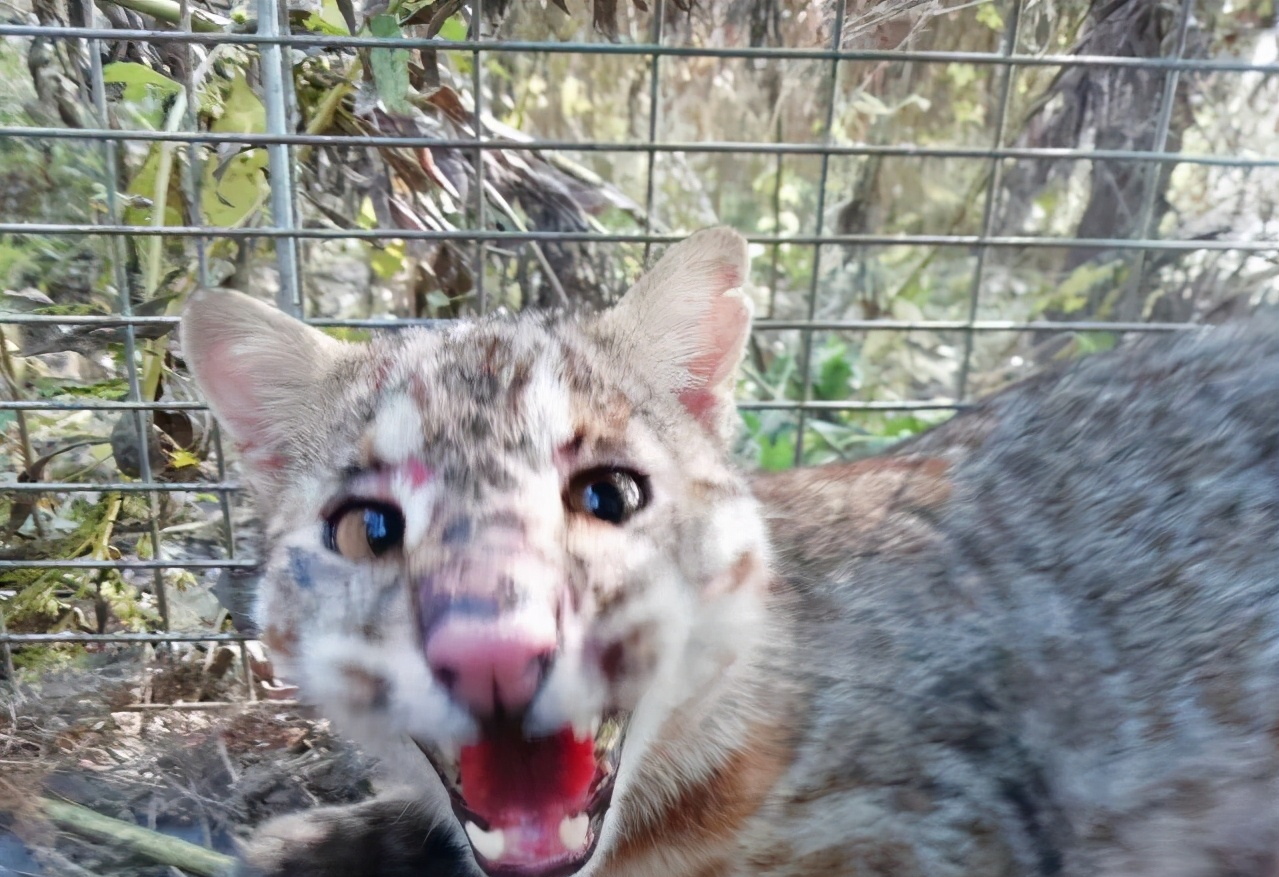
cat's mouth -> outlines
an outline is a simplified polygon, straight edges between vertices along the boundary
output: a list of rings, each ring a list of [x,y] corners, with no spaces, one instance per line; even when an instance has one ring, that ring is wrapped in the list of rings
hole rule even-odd
[[[478,741],[462,748],[456,757],[446,756],[439,748],[415,741],[441,778],[449,794],[454,812],[470,841],[478,866],[491,877],[566,877],[577,872],[593,855],[611,796],[629,716],[613,713],[599,722],[594,734],[580,735],[569,726],[547,736],[527,739],[519,721],[498,720],[483,725]]]

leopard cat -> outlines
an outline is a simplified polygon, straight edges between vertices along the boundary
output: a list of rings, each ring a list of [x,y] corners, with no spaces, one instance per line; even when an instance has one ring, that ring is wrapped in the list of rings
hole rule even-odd
[[[180,350],[240,457],[268,530],[267,566],[256,609],[263,638],[286,675],[338,727],[380,759],[387,787],[370,802],[291,815],[263,826],[243,851],[243,875],[486,877],[997,877],[1001,875],[1156,875],[1168,877],[1279,875],[1279,323],[1268,317],[1130,344],[1013,387],[879,458],[759,476],[733,464],[735,374],[750,331],[747,246],[738,233],[711,228],[676,244],[614,307],[596,315],[511,314],[384,334],[365,344],[340,342],[240,293],[212,289],[193,296],[183,319]]]

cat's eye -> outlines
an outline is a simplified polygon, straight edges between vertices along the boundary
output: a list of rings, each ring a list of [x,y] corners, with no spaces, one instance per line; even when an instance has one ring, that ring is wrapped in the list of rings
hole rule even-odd
[[[623,469],[601,468],[578,473],[570,481],[565,499],[570,510],[613,524],[622,524],[648,503],[648,492],[646,480],[636,473]]]
[[[327,548],[350,560],[365,560],[378,557],[400,546],[404,532],[404,521],[402,513],[392,505],[372,502],[359,502],[345,505],[325,520],[323,534],[324,542]]]

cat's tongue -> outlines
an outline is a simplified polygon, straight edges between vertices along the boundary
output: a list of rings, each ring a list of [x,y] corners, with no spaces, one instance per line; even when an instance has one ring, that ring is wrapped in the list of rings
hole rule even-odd
[[[553,871],[556,865],[579,857],[589,844],[587,808],[591,786],[597,772],[593,739],[578,739],[568,727],[551,736],[528,741],[517,729],[492,729],[476,744],[464,747],[460,754],[461,791],[467,807],[488,823],[487,831],[467,824],[467,831],[477,852],[492,865],[517,872],[538,873]]]

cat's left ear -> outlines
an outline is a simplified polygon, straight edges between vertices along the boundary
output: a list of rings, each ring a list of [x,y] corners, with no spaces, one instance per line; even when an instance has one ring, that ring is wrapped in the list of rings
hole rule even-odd
[[[719,227],[701,231],[671,247],[616,305],[601,317],[601,326],[622,355],[663,387],[676,395],[685,409],[713,435],[727,441],[736,423],[733,401],[736,374],[750,331],[752,303],[743,290],[750,273],[747,241],[733,229]]]
[[[340,356],[344,344],[262,302],[235,291],[206,289],[193,294],[182,316],[180,336],[183,356],[211,409],[252,470],[269,478],[315,451],[320,430],[316,415],[324,402],[318,392]]]

